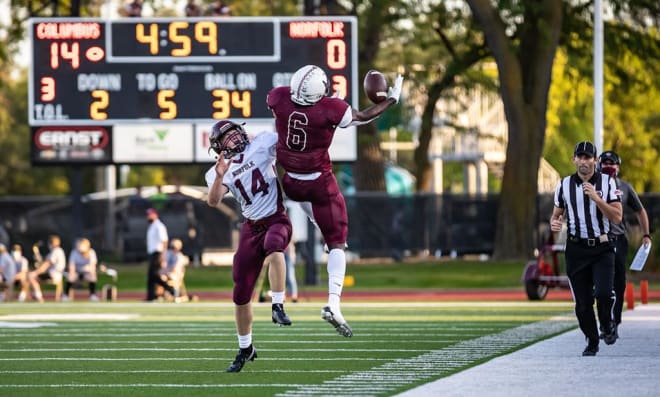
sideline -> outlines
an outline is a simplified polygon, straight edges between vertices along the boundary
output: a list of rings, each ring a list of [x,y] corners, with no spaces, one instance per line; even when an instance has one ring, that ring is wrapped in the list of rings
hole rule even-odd
[[[439,396],[448,397],[454,396],[525,397],[532,395],[547,396],[578,397],[590,396],[609,397],[633,396],[638,397],[657,396],[660,385],[658,378],[660,371],[660,304],[640,305],[623,313],[623,320],[619,330],[620,337],[614,345],[608,346],[601,342],[599,352],[596,357],[582,357],[581,353],[585,345],[582,333],[578,328],[461,372],[401,393],[397,397]]]

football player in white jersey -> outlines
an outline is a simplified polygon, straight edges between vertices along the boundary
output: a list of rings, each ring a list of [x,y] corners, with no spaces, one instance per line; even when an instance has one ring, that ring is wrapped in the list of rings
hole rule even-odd
[[[227,120],[222,120],[213,125],[209,139],[210,147],[218,156],[216,164],[206,173],[206,181],[209,188],[208,205],[217,207],[223,196],[230,191],[241,205],[241,211],[246,221],[241,225],[239,245],[233,259],[233,300],[235,304],[235,316],[239,346],[239,352],[227,372],[239,372],[247,361],[252,361],[258,356],[252,342],[252,315],[251,299],[256,282],[265,261],[269,262],[269,278],[272,291],[272,321],[279,325],[291,325],[291,321],[284,311],[283,307],[285,290],[285,259],[283,253],[289,243],[292,233],[291,223],[286,213],[275,167],[275,148],[277,141],[277,134],[273,132],[261,132],[250,139],[242,126]]]

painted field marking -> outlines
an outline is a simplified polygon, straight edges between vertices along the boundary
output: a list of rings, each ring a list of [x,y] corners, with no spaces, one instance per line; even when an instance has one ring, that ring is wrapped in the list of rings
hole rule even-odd
[[[446,348],[431,351],[413,358],[397,359],[365,371],[358,371],[335,378],[316,385],[304,385],[287,391],[276,396],[318,396],[327,395],[329,390],[341,390],[344,395],[352,395],[369,396],[391,392],[406,385],[416,383],[423,380],[432,380],[457,370],[475,361],[493,357],[527,343],[574,328],[575,322],[551,320],[528,324],[498,333],[462,342]]]

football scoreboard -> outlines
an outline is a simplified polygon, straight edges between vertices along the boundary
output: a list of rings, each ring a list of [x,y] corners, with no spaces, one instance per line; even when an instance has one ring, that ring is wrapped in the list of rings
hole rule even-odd
[[[287,85],[292,73],[304,64],[316,64],[328,73],[332,92],[337,92],[356,108],[358,102],[357,81],[357,20],[353,17],[326,17],[125,18],[112,20],[81,18],[45,18],[31,19],[29,25],[32,49],[28,101],[30,126],[86,126],[168,121],[193,123],[225,118],[269,120],[273,117],[266,105],[266,95],[273,87]]]

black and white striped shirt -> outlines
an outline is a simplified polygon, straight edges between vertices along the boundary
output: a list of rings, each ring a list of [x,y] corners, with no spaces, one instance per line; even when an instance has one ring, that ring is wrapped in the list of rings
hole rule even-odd
[[[568,234],[580,238],[596,238],[610,231],[610,221],[598,208],[595,202],[588,197],[583,191],[581,179],[577,173],[563,178],[557,186],[554,197],[554,205],[559,208],[563,208],[568,220]],[[588,182],[593,185],[597,194],[608,203],[620,201],[620,196],[615,179],[606,174],[595,172]]]

